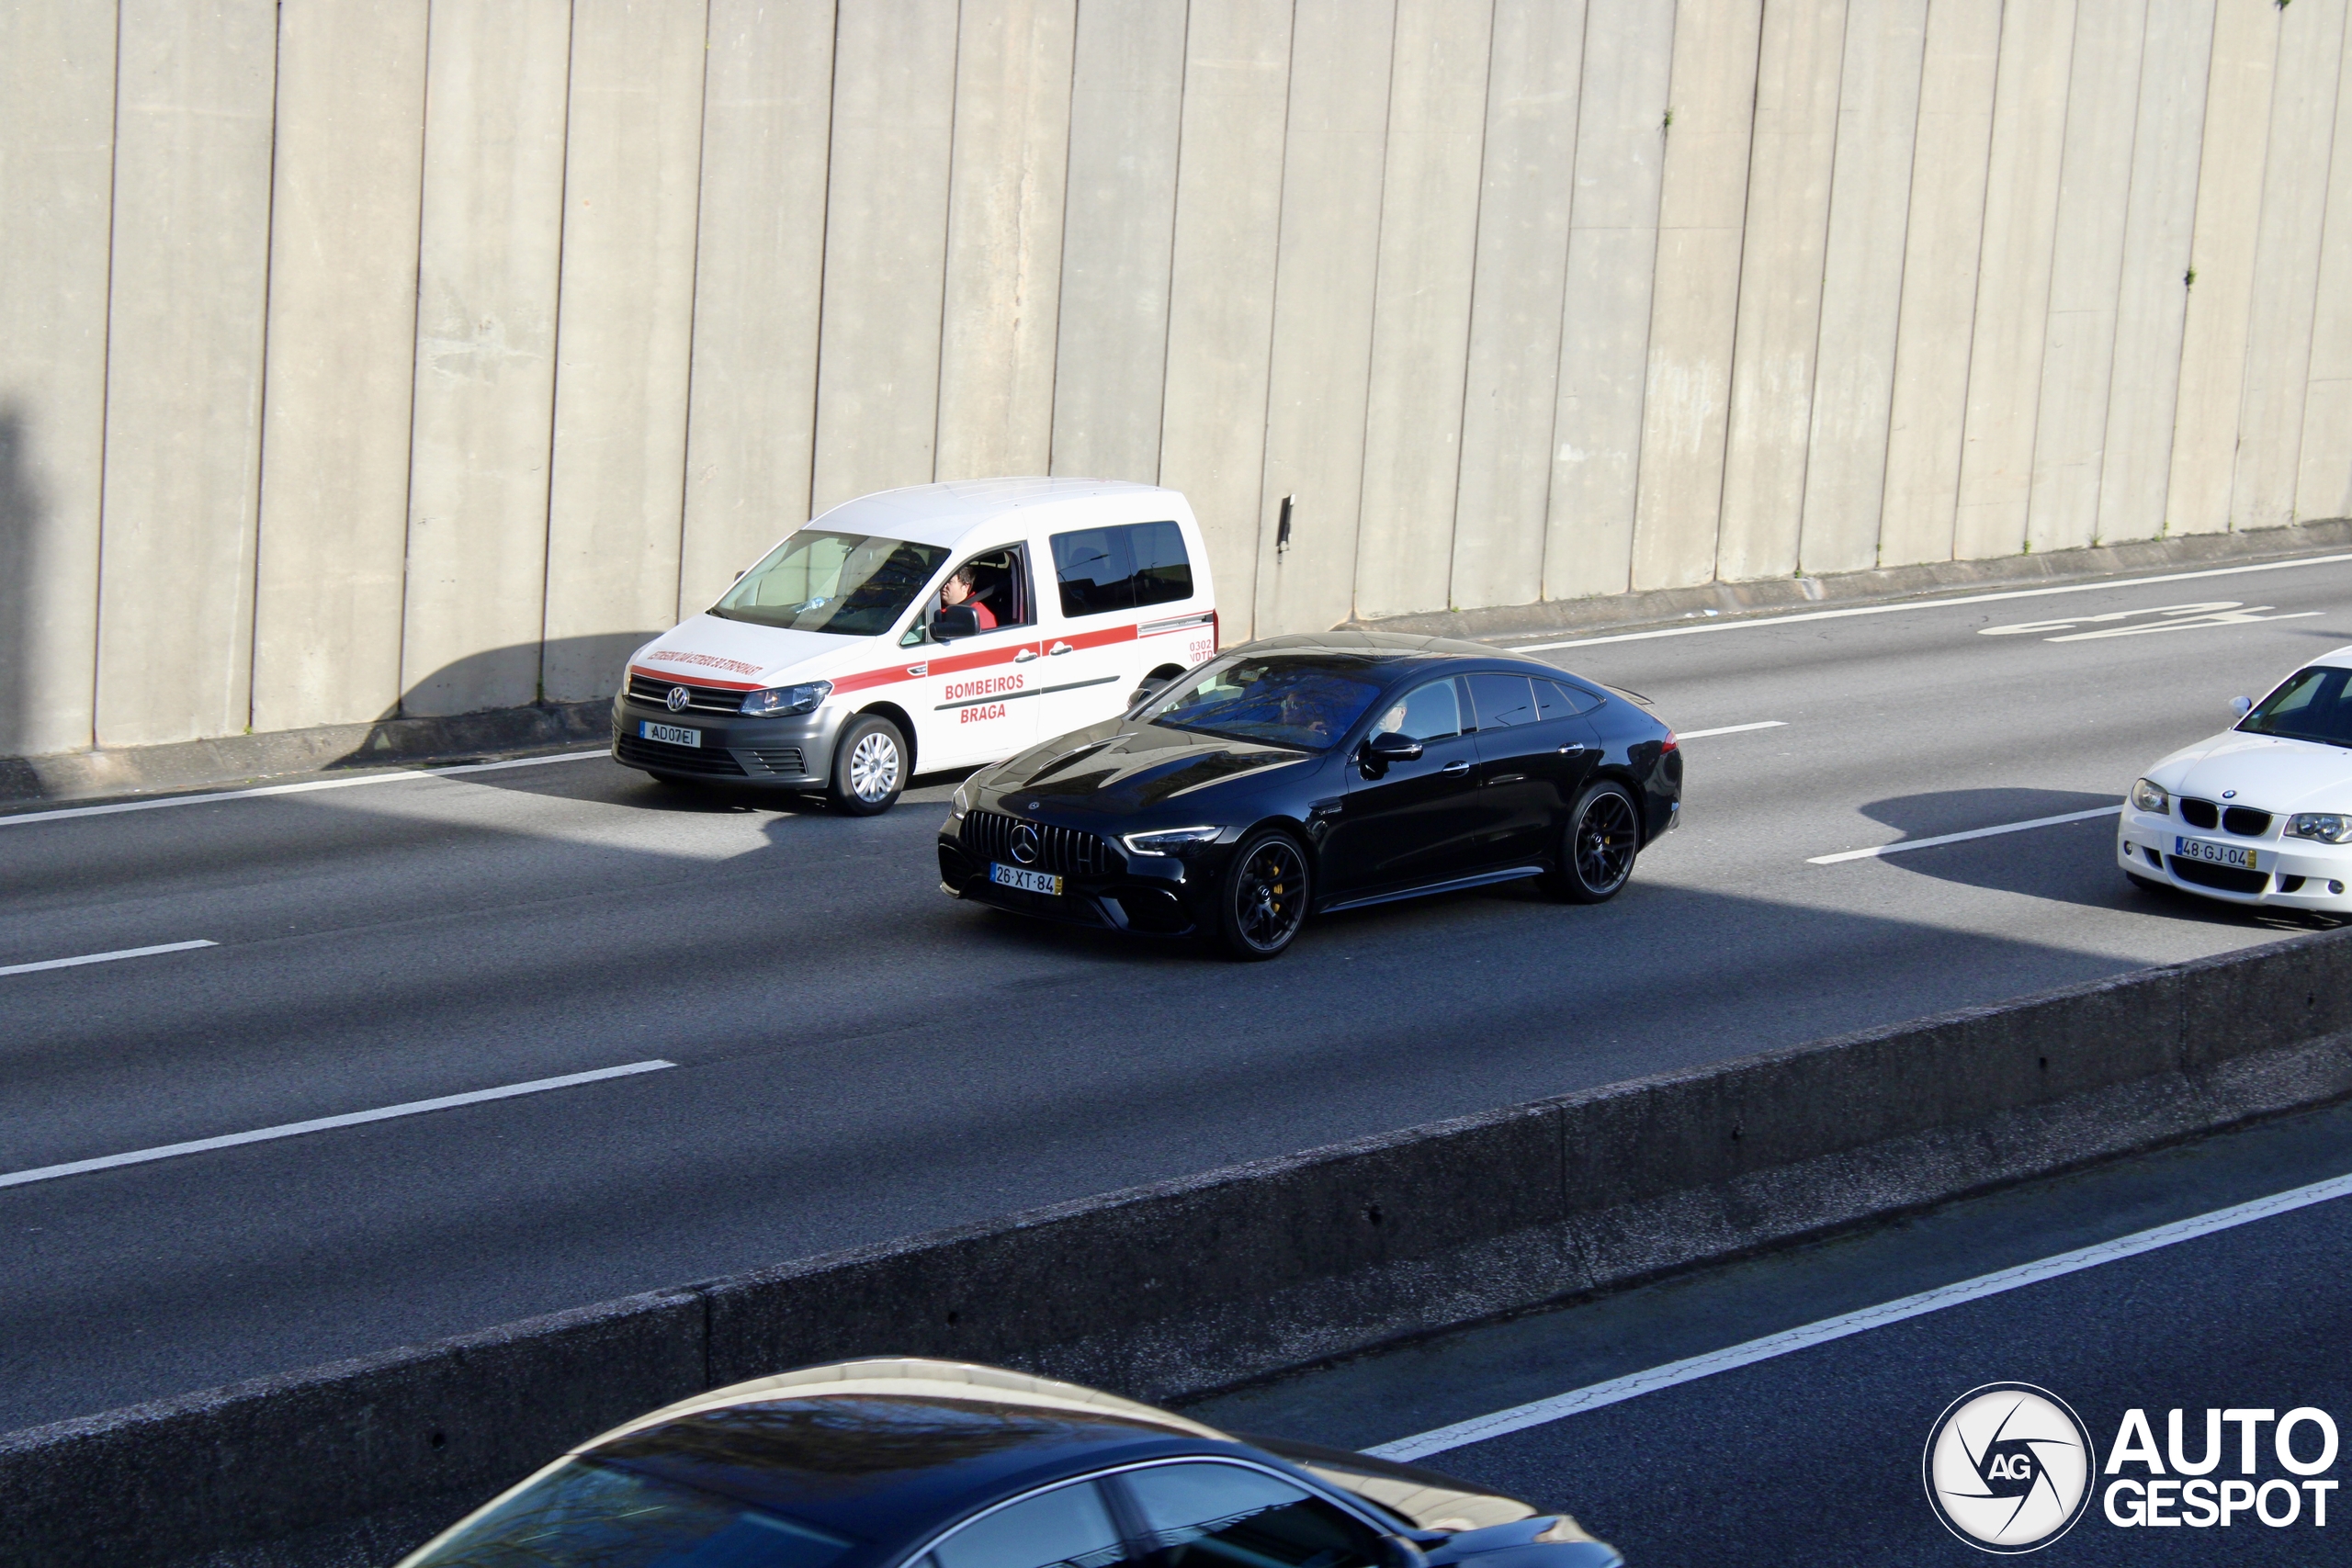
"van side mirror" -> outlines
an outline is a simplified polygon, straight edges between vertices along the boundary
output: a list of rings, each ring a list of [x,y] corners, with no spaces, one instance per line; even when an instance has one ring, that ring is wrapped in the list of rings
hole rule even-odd
[[[2230,705],[2231,710],[2237,719],[2243,720],[2251,711],[2254,705],[2250,697],[2241,695],[2232,699]]]
[[[944,643],[956,639],[978,635],[979,628],[976,608],[967,604],[944,606],[934,613],[930,625],[931,636],[934,641]]]

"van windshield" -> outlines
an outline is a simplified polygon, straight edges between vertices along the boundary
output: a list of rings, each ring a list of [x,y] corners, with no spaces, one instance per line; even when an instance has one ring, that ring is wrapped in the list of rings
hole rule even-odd
[[[708,611],[717,617],[785,628],[859,637],[887,634],[948,558],[946,548],[894,539],[803,528],[751,570]]]

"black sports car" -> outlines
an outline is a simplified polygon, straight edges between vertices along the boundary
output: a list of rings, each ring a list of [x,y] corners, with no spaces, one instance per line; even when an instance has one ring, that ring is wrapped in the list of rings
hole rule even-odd
[[[1284,950],[1310,914],[1532,876],[1574,902],[1602,902],[1625,886],[1641,848],[1678,823],[1682,763],[1672,731],[1635,705],[1555,667],[1470,643],[1390,634],[1338,632],[1275,637],[1236,648],[1135,701],[1122,717],[1059,737],[975,774],[961,785],[937,846],[944,891],[1006,909],[1139,933],[1212,936],[1240,958],[1271,958]]]
[[[1241,1440],[1179,1416],[1071,1384],[965,1363],[899,1359],[843,1363],[758,1380],[675,1404],[587,1442],[460,1521],[401,1562],[401,1568],[1614,1568],[1623,1559],[1567,1517],[1442,1475],[1348,1452],[1281,1442]]]

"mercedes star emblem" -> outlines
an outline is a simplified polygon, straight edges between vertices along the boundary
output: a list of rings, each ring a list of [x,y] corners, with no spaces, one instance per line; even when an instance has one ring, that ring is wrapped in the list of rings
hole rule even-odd
[[[1036,829],[1032,824],[1021,823],[1013,829],[1011,836],[1010,852],[1015,861],[1023,865],[1035,864],[1039,855],[1039,841]]]
[[[683,711],[687,705],[690,700],[690,693],[687,687],[681,685],[672,687],[666,697],[666,705],[672,712]]]

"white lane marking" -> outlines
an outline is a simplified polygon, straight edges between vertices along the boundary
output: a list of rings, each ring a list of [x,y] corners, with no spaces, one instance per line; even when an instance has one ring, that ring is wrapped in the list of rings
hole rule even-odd
[[[1686,740],[1784,727],[1787,721],[1759,721],[1750,723],[1678,733],[1677,740]]]
[[[345,778],[308,781],[272,786],[110,803],[96,806],[0,816],[0,828],[55,820],[359,786],[428,778],[442,778],[476,773],[542,765],[607,757],[610,751],[600,750],[458,765],[435,769],[405,770]]]
[[[1903,1321],[2352,1194],[2352,1174],[2333,1179],[1929,1291],[1432,1430],[1364,1450],[1382,1459],[1408,1461],[1545,1424],[1571,1416]]]
[[[674,1067],[678,1064],[662,1058],[355,1112],[2,1174],[0,1189],[238,1145],[273,1140],[561,1089]]]
[[[55,969],[211,947],[219,944],[209,940],[189,941],[16,964],[0,967],[0,976],[6,976]]]
[[[1867,858],[1879,858],[1917,850],[2048,827],[2119,815],[2123,807],[2120,805],[1949,834],[1899,841],[1889,844],[1809,858],[1807,863],[1825,865]]]
[[[2241,602],[2226,601],[2121,611],[2086,616],[2044,620],[1979,628],[1980,636],[2036,635],[2053,632],[2073,634],[2043,637],[2049,642],[2067,642],[2315,617],[2323,612],[2302,612],[2274,615],[2260,613],[2277,608],[2269,605],[2247,607]],[[2108,625],[2143,616],[2164,616],[2171,618],[2132,626]],[[2074,632],[2073,627],[2099,624],[2104,629]]]
[[[1746,619],[1721,620],[1645,631],[1509,647],[1507,651],[1521,653],[1782,626],[1798,623],[1937,609],[2011,600],[2132,587],[2352,561],[2352,553],[2133,579],[2099,581],[1937,599],[1926,599]]]

